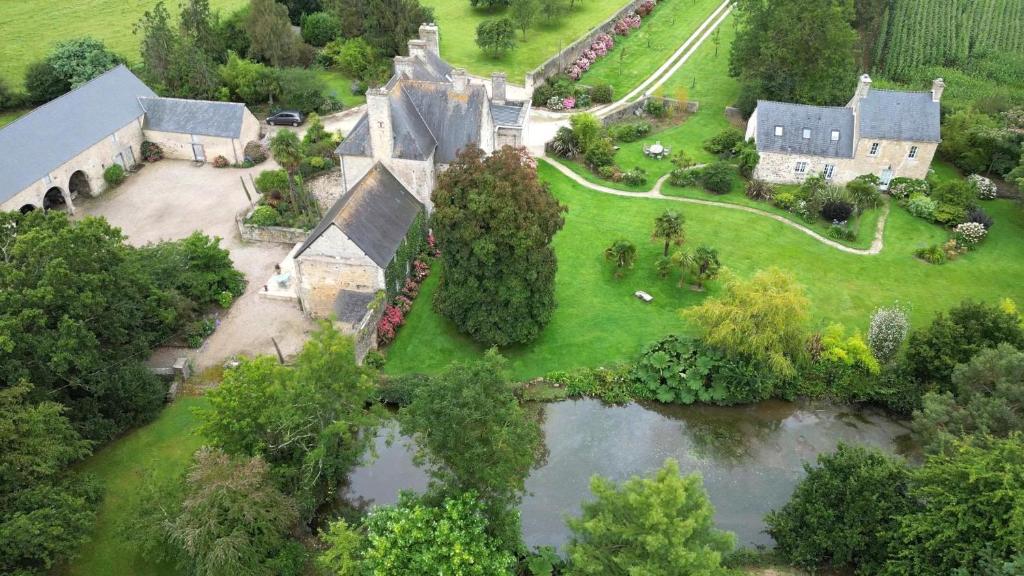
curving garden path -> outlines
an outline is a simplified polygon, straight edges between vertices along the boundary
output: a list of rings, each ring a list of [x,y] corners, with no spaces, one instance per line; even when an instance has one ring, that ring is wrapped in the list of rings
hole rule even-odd
[[[875,235],[869,248],[861,249],[850,247],[828,238],[803,225],[793,221],[783,216],[753,207],[723,202],[665,195],[660,192],[669,175],[662,176],[649,192],[629,192],[595,184],[587,180],[563,164],[550,157],[542,157],[543,160],[576,183],[588,189],[607,194],[625,197],[665,200],[731,209],[767,217],[799,231],[826,245],[846,253],[867,256],[880,254],[884,247],[884,232],[891,205],[886,200],[876,226]]]

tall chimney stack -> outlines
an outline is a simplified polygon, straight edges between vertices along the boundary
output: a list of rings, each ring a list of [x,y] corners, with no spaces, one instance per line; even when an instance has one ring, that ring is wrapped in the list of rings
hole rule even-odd
[[[384,88],[375,88],[366,91],[367,107],[367,118],[369,126],[372,155],[375,160],[390,159],[393,153],[394,140],[388,91]]]
[[[439,28],[434,24],[422,24],[419,28],[419,38],[426,42],[427,49],[436,55],[440,55],[439,38]]]
[[[503,72],[494,72],[491,77],[492,89],[492,101],[498,105],[505,105],[507,98],[506,96],[507,88],[506,74]]]
[[[933,102],[940,102],[944,91],[945,85],[943,78],[938,78],[933,81],[931,93]]]
[[[469,77],[467,71],[462,68],[452,69],[450,73],[454,91],[458,93],[465,93],[469,83]]]

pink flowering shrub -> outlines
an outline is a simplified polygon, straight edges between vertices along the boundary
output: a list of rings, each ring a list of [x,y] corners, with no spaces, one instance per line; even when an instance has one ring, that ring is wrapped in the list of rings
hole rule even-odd
[[[566,73],[572,80],[577,81],[579,80],[583,73],[583,71],[578,65],[574,64],[568,69]]]
[[[385,346],[391,343],[396,337],[398,328],[404,324],[405,318],[404,314],[399,307],[392,305],[388,305],[385,310],[378,324],[378,345]]]
[[[588,71],[591,65],[591,61],[584,56],[582,56],[576,60],[576,66],[580,68],[582,72]]]
[[[413,264],[412,277],[416,282],[422,282],[429,276],[430,270],[429,264],[426,263],[420,260],[416,260]]]
[[[602,34],[597,37],[596,42],[604,45],[605,49],[610,51],[615,45],[615,41],[613,36],[608,34]]]
[[[585,58],[591,62],[593,62],[597,60],[597,53],[593,50],[586,50],[583,55]]]
[[[645,17],[651,13],[654,9],[656,5],[656,0],[646,0],[638,6],[636,10],[638,15],[642,17]]]
[[[613,30],[615,34],[620,35],[628,35],[630,28],[628,24],[624,18],[615,23]]]
[[[413,301],[409,298],[403,295],[399,295],[395,300],[395,306],[401,310],[403,314],[408,314],[412,307]]]
[[[418,295],[420,288],[420,284],[411,278],[407,279],[402,289],[402,294],[410,298],[414,298]]]
[[[428,233],[427,240],[429,250],[429,254],[434,257],[440,257],[440,251],[437,246],[436,238],[431,229]]]
[[[574,109],[576,105],[576,101],[573,97],[568,97],[563,100],[562,104],[564,109],[569,110]]]

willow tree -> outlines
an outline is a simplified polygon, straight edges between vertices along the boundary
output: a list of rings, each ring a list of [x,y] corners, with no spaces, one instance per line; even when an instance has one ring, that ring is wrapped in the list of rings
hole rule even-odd
[[[724,295],[706,300],[702,305],[684,311],[683,315],[699,329],[705,342],[721,349],[728,354],[765,361],[774,372],[785,375],[794,374],[794,360],[803,354],[806,338],[806,325],[809,302],[803,290],[791,275],[775,268],[758,272],[751,280],[743,280],[731,275],[726,282]]]

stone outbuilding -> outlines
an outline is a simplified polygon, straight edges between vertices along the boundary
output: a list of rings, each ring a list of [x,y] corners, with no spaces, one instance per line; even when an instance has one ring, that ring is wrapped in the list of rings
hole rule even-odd
[[[836,184],[844,184],[861,175],[872,174],[878,176],[885,187],[894,177],[925,178],[940,141],[940,101],[945,86],[942,79],[936,79],[930,92],[907,92],[872,89],[869,75],[863,75],[854,96],[845,107],[827,107],[765,101],[760,101],[749,120],[746,137],[755,141],[761,159],[754,173],[755,178],[775,183],[799,183],[811,175],[819,175]]]
[[[248,141],[259,139],[260,122],[241,104],[160,98],[125,66],[118,66],[58,98],[41,106],[0,130],[0,209],[27,212],[38,208],[74,210],[74,200],[82,194],[96,196],[107,187],[102,174],[110,165],[119,164],[128,171],[141,160],[141,145],[146,139],[160,144],[168,157],[195,160],[211,159],[221,154],[231,161],[241,162],[244,146]]]

